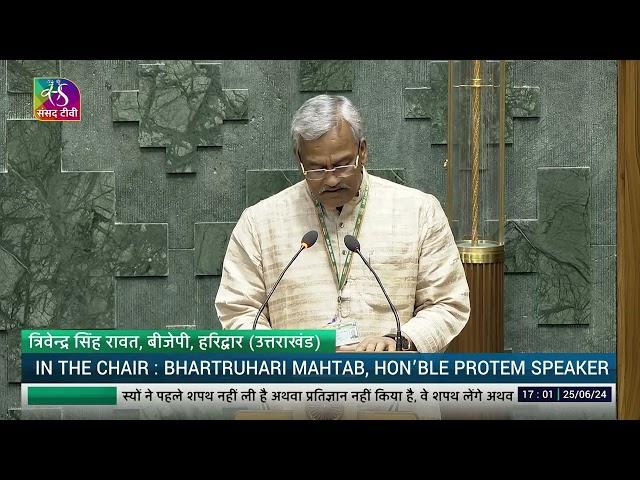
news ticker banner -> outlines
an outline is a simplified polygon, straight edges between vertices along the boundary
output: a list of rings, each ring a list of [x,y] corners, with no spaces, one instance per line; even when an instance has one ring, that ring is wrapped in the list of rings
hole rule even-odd
[[[241,412],[269,417],[275,413],[293,418],[359,418],[363,415],[412,415],[416,418],[440,418],[441,409],[461,416],[487,413],[504,418],[615,418],[615,389],[616,367],[614,354],[465,354],[335,353],[335,334],[330,331],[124,331],[26,331],[22,332],[22,409],[60,409],[64,418],[77,418],[81,410],[85,418],[105,418],[125,412],[137,412],[135,418],[233,418]]]
[[[109,418],[127,412],[137,418],[232,418],[236,415],[260,418],[336,418],[350,419],[384,415],[401,415],[417,418],[439,418],[442,409],[459,416],[491,414],[503,418],[615,418],[616,364],[614,354],[477,354],[335,353],[335,332],[331,330],[273,330],[251,331],[193,330],[22,330],[22,410],[56,409],[62,418]]]
[[[60,418],[79,419],[111,419],[124,418],[147,419],[373,419],[458,419],[462,418],[507,419],[616,419],[616,393],[614,384],[570,385],[566,384],[464,383],[437,384],[419,383],[387,384],[361,383],[271,383],[249,384],[223,383],[199,384],[177,383],[173,384],[134,383],[130,384],[22,384],[22,411],[57,410]]]
[[[213,352],[236,353],[261,352],[265,353],[284,352],[311,353],[328,353],[335,352],[335,329],[313,330],[177,330],[25,330],[21,331],[21,353],[101,353],[151,353],[155,352],[170,353],[196,353]]]
[[[315,382],[338,383],[570,383],[578,384],[597,383],[615,383],[615,359],[611,354],[407,354],[390,353],[347,353],[297,354],[289,353],[230,355],[215,353],[189,354],[164,353],[144,354],[50,354],[22,353],[22,381],[26,383],[136,383],[149,381],[155,383],[311,383]]]

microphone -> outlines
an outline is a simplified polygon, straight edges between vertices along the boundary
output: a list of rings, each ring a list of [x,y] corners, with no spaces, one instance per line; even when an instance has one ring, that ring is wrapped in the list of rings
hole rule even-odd
[[[266,299],[262,304],[254,320],[252,329],[255,331],[259,317],[282,278],[287,270],[295,260],[302,251],[311,247],[315,244],[318,238],[318,231],[313,230],[306,233],[301,240],[301,244],[300,248],[282,272],[269,293]]]
[[[379,277],[361,253],[359,241],[352,235],[346,235],[344,238],[345,245],[350,251],[358,254],[365,264],[373,274],[381,288],[388,302],[395,317],[397,330],[396,335],[396,348],[398,351],[402,351],[402,340],[400,320],[396,309],[389,297]]]

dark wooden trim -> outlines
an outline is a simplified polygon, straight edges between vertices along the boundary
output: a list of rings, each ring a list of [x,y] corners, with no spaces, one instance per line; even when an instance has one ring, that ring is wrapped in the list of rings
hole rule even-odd
[[[640,61],[623,60],[618,63],[618,142],[617,165],[617,350],[618,386],[617,409],[619,419],[640,419],[640,250],[637,245],[640,240]]]

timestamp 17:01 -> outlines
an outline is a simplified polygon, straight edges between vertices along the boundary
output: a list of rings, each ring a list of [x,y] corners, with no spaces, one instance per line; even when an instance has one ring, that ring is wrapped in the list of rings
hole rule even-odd
[[[518,401],[521,402],[612,402],[612,388],[609,386],[532,386],[530,387],[518,387]]]

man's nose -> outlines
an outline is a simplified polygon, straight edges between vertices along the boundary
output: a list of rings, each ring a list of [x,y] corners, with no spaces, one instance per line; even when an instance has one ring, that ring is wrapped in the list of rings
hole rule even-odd
[[[336,186],[340,181],[334,170],[333,172],[329,172],[326,174],[324,183],[327,187],[332,188]]]

